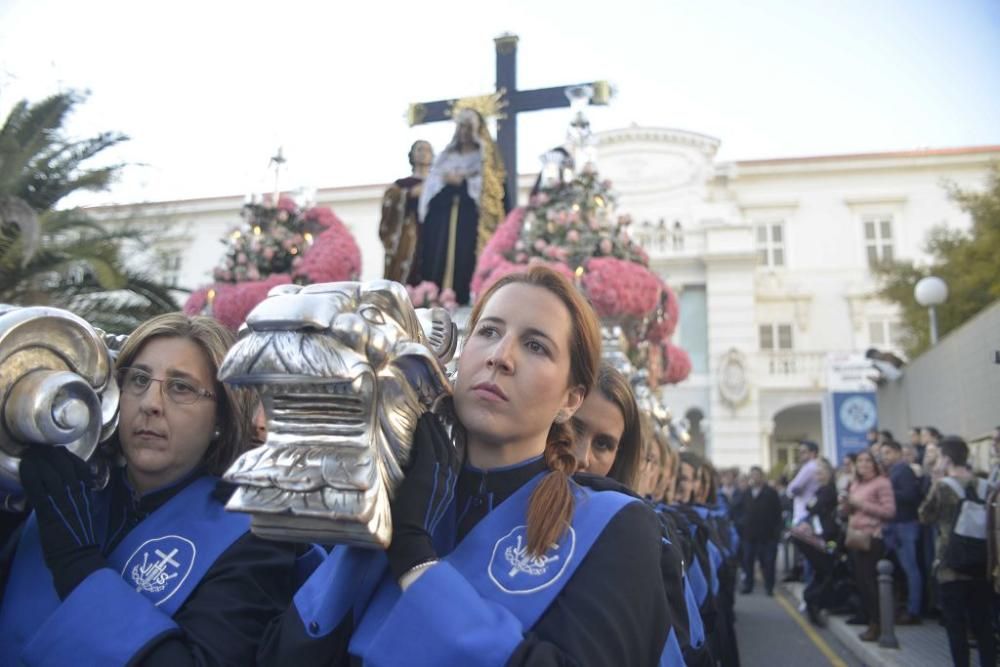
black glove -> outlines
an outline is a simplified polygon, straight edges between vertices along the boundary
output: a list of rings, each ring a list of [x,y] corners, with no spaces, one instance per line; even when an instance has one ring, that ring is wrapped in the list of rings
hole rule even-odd
[[[387,552],[390,567],[397,580],[412,567],[438,558],[431,536],[453,499],[461,463],[458,453],[439,418],[431,413],[425,413],[420,418],[416,426],[409,464],[403,481],[397,490],[391,505],[393,537]]]
[[[21,481],[28,501],[36,514],[44,560],[52,574],[55,587],[60,599],[65,599],[87,576],[106,565],[96,538],[93,514],[94,507],[90,492],[91,475],[88,466],[63,446],[31,446],[22,455],[19,469]]]

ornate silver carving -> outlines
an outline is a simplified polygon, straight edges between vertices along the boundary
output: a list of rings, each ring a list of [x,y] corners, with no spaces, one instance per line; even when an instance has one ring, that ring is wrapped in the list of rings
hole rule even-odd
[[[224,476],[239,486],[226,508],[252,514],[252,531],[265,538],[384,547],[391,541],[390,497],[402,478],[417,419],[451,389],[443,367],[454,354],[458,334],[447,311],[439,308],[414,310],[402,284],[381,280],[367,283],[349,282],[277,286],[249,315],[238,340],[220,367],[219,378],[229,384],[253,386],[260,392],[268,422],[267,443],[242,455]]]
[[[82,459],[95,463],[98,483],[103,486],[107,479],[108,469],[106,462],[93,460],[98,444],[114,433],[118,419],[119,394],[110,354],[101,337],[86,321],[64,310],[44,307],[18,308],[0,304],[0,495],[12,499],[22,493],[18,470],[21,453],[29,446],[65,446]],[[8,503],[8,510],[17,507]]]
[[[635,370],[627,355],[628,343],[620,325],[602,320],[601,326],[602,342],[602,358],[610,364],[627,378],[633,377]]]

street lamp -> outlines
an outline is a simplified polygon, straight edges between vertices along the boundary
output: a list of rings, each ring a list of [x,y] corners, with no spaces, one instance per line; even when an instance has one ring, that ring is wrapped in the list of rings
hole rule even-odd
[[[936,345],[938,341],[937,323],[935,306],[945,303],[948,296],[947,284],[940,278],[935,276],[927,276],[916,283],[914,290],[914,295],[917,303],[929,309],[930,331],[930,337],[931,345]]]

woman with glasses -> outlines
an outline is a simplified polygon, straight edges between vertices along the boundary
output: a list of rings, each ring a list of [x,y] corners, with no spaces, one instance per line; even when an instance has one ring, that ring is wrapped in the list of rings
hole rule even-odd
[[[218,367],[234,339],[232,333],[210,318],[168,314],[146,321],[128,339],[117,358],[121,414],[112,446],[118,449],[123,464],[103,491],[92,490],[88,466],[63,447],[33,447],[23,454],[19,472],[32,513],[21,533],[0,608],[0,664],[133,664],[154,665],[253,664],[260,635],[268,621],[287,607],[295,590],[296,547],[260,539],[249,533],[249,517],[223,511],[231,488],[219,482],[219,476],[251,442],[254,396],[216,381]]]

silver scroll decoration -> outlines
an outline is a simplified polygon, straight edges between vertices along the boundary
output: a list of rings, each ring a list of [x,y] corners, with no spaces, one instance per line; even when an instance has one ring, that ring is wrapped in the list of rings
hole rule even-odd
[[[267,443],[242,455],[227,471],[224,479],[239,485],[226,509],[251,513],[253,533],[271,539],[349,544],[384,549],[391,541],[390,497],[402,479],[418,418],[451,390],[443,367],[454,354],[458,334],[448,312],[439,308],[415,310],[401,284],[383,280],[364,283],[352,282],[277,286],[248,316],[240,337],[223,362],[218,375],[226,383],[257,388],[268,419]]]
[[[90,461],[99,487],[106,483],[109,470],[108,461],[95,454],[99,444],[111,436],[118,423],[119,394],[109,350],[104,341],[104,335],[78,316],[64,310],[46,307],[20,307],[0,305],[0,509],[20,509],[22,490],[18,470],[21,454],[30,446],[64,446],[85,461]]]

